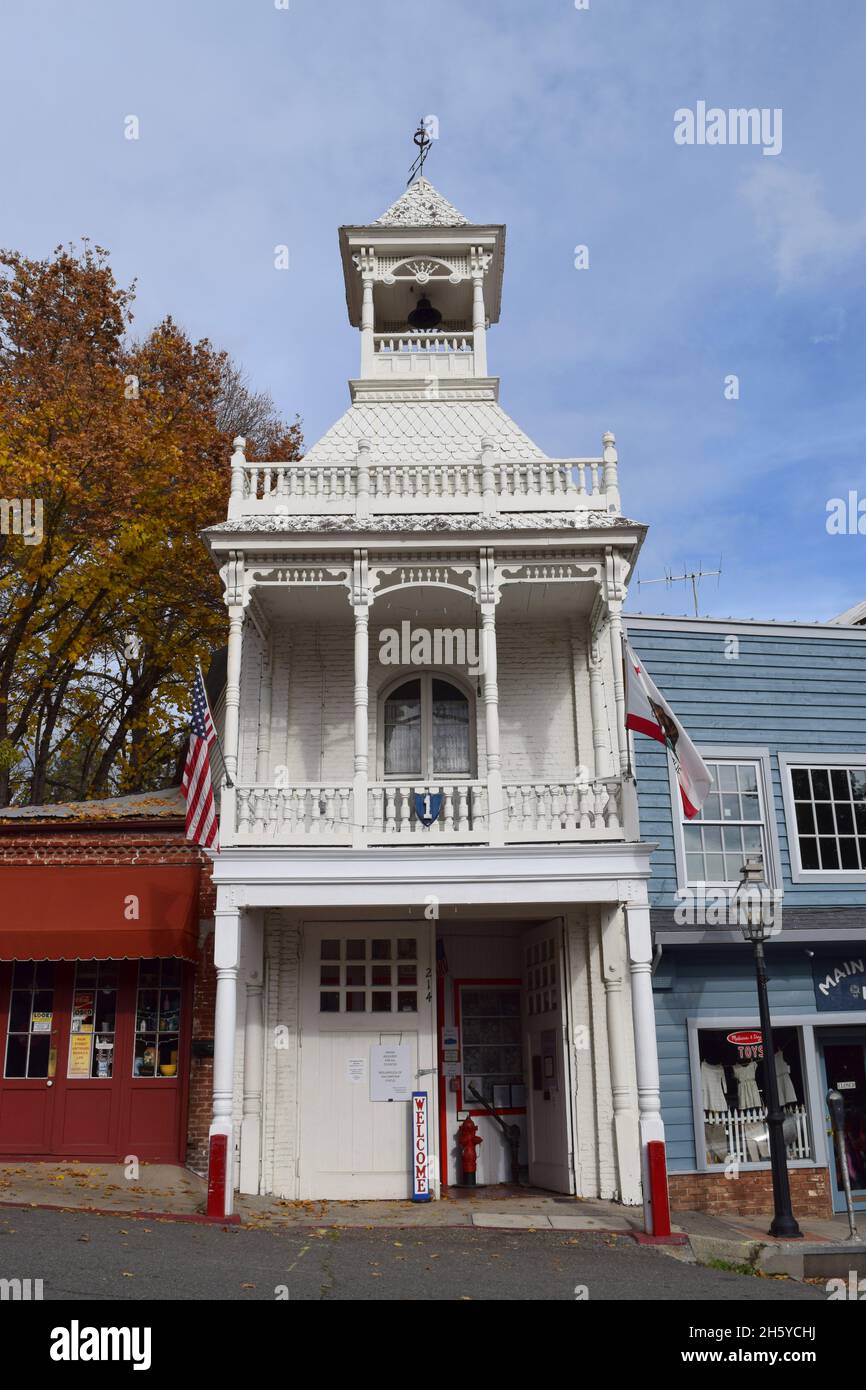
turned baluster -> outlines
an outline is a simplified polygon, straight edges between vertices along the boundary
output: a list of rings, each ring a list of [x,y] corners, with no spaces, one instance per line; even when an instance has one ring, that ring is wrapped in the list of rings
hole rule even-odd
[[[536,806],[536,830],[548,831],[550,825],[550,817],[548,803],[548,787],[544,784],[536,784],[535,788]],[[550,800],[552,805],[552,796]]]
[[[592,801],[591,790],[588,784],[584,784],[579,786],[578,792],[579,796],[579,811],[580,819],[579,824],[581,830],[588,830],[592,828]]]
[[[396,818],[395,789],[392,785],[388,785],[386,794],[385,825],[386,832],[393,833],[396,831]]]
[[[270,833],[275,836],[279,831],[281,823],[281,817],[279,804],[281,797],[280,789],[270,789],[267,794],[268,808],[268,813],[267,817]]]
[[[457,811],[458,823],[458,832],[466,832],[469,828],[469,821],[468,788],[465,784],[461,784],[458,788],[458,807]]]
[[[504,788],[506,804],[506,829],[509,834],[517,830],[518,810],[517,804],[519,788],[513,784],[509,784]]]
[[[480,784],[472,784],[470,791],[470,805],[471,829],[477,831],[483,830],[486,820],[484,790]]]
[[[265,823],[265,789],[262,787],[256,787],[254,794],[254,831],[258,836],[263,832]]]
[[[333,835],[336,807],[335,799],[336,793],[334,788],[325,788],[322,792],[322,797],[324,804],[323,818],[324,822],[324,830],[329,835]]]
[[[620,784],[607,783],[608,798],[606,809],[606,824],[609,829],[620,829],[620,808],[619,801],[621,789]]]
[[[410,818],[412,806],[411,803],[412,789],[407,787],[399,787],[399,833],[401,836],[411,833]]]
[[[313,787],[309,789],[310,814],[310,835],[317,838],[321,833],[321,806],[320,801],[321,791],[319,787]]]
[[[250,792],[246,789],[238,789],[237,794],[237,817],[238,833],[243,834],[248,833],[250,826]]]
[[[605,828],[604,810],[608,800],[608,794],[606,789],[603,784],[596,784],[595,789],[594,812],[593,829],[601,829]]]
[[[567,783],[565,790],[564,823],[564,829],[573,831],[576,827],[576,788],[574,783]]]
[[[454,817],[453,786],[443,786],[441,789],[443,796],[443,801],[441,813],[441,817],[443,824],[443,833],[450,834],[454,832]]]
[[[370,797],[370,822],[374,833],[379,833],[385,828],[384,815],[384,792],[382,787],[372,787]],[[356,808],[356,814],[360,814],[360,808]]]
[[[350,806],[351,788],[346,786],[338,788],[339,804],[339,828],[341,832],[348,832],[350,828]]]
[[[522,818],[523,822],[522,829],[524,833],[531,832],[535,830],[535,822],[533,796],[533,788],[531,784],[523,784],[521,788],[522,796]]]

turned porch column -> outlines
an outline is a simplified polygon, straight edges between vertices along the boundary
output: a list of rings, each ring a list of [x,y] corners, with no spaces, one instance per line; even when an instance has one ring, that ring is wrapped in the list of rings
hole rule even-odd
[[[237,988],[240,946],[240,911],[235,907],[218,906],[215,914],[214,959],[216,974],[216,994],[215,1003],[212,1116],[209,1135],[208,1215],[222,1217],[231,1215],[233,1203],[234,1148],[232,1114],[233,1106],[235,1035],[237,1016]],[[218,1182],[224,1144],[224,1174]]]
[[[244,607],[237,594],[232,594],[227,601],[229,621],[225,702],[224,757],[226,774],[231,784],[236,781],[238,766],[240,694],[244,616]]]
[[[486,326],[486,313],[483,288],[486,258],[480,248],[472,248],[473,306],[473,335],[474,373],[476,377],[487,377]]]
[[[623,670],[622,625],[621,615],[622,609],[622,601],[618,599],[608,599],[610,646],[613,671],[614,694],[616,715],[615,719],[614,752],[618,752],[619,770],[624,774],[628,772],[629,763],[628,736],[625,726],[625,692]]]
[[[258,1195],[260,1188],[262,1105],[264,1074],[264,931],[263,912],[248,912],[244,919],[242,951],[245,996],[243,1071],[243,1104],[240,1139],[240,1192]]]
[[[270,642],[268,640],[262,653],[261,666],[256,774],[256,783],[263,785],[269,783],[270,775],[271,720],[273,673],[273,662]]]
[[[595,631],[591,630],[588,637],[587,658],[589,680],[595,779],[607,778],[613,775],[609,727],[605,703],[602,661],[598,635]]]
[[[643,1196],[646,1230],[653,1232],[653,1219],[646,1144],[655,1140],[664,1141],[664,1126],[661,1113],[660,1078],[652,985],[652,945],[649,906],[629,904],[626,908],[627,920],[627,935],[635,1047]]]
[[[638,1204],[641,1196],[641,1173],[639,1156],[638,1129],[630,1067],[630,1041],[624,985],[625,933],[622,908],[618,905],[601,910],[601,951],[605,996],[616,1158],[620,1199],[624,1204]]]
[[[362,252],[362,299],[361,322],[361,377],[370,377],[374,374],[375,354],[374,331],[374,285],[373,252]]]
[[[369,608],[368,603],[354,603],[353,607],[355,624],[354,645],[354,752],[353,819],[352,839],[354,847],[363,847],[366,842],[368,772],[368,728],[369,638],[368,634]]]
[[[500,741],[495,610],[495,602],[482,602],[481,607],[482,624],[481,645],[482,665],[482,686],[485,715],[487,765],[488,829],[490,844],[504,844],[504,815]]]

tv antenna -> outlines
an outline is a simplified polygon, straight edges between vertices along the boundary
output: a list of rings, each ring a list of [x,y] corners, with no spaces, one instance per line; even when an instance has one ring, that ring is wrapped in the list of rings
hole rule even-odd
[[[413,136],[413,142],[418,148],[418,154],[410,169],[409,177],[407,181],[407,188],[417,175],[423,177],[424,163],[430,151],[432,140],[427,130],[424,117],[419,122],[418,128]]]
[[[712,571],[705,571],[701,568],[695,571],[686,571],[681,574],[674,574],[667,570],[663,578],[656,578],[645,580],[638,580],[638,588],[642,585],[662,583],[669,587],[675,582],[691,582],[694,606],[695,616],[699,617],[698,596],[698,589],[701,579],[708,577],[715,577],[720,578],[722,573],[720,557],[718,570]]]

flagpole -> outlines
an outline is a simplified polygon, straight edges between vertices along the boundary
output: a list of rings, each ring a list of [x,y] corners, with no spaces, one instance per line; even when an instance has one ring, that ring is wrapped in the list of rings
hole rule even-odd
[[[224,785],[232,789],[235,785],[227,769],[224,751],[216,729],[215,721],[210,707],[208,695],[199,659],[200,658],[196,657],[196,665],[199,676],[200,676],[205,699],[214,732],[214,738],[221,756],[223,763]]]

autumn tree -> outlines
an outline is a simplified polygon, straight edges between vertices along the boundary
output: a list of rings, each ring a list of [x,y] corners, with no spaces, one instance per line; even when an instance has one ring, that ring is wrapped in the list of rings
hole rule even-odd
[[[47,260],[34,261],[12,252],[0,253],[0,497],[7,503],[32,503],[30,535],[7,504],[0,536],[0,805],[28,804],[150,789],[174,780],[185,731],[194,663],[225,640],[220,585],[198,537],[201,528],[225,516],[231,437],[246,428],[257,456],[299,457],[300,425],[282,422],[267,394],[253,392],[240,369],[206,340],[194,343],[169,317],[141,341],[130,341],[133,289],[116,285],[104,250],[86,243],[82,249],[60,248]]]

